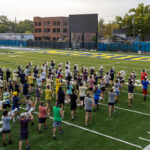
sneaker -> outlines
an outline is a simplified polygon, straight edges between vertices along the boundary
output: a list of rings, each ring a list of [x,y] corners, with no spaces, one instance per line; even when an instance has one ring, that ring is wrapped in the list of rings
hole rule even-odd
[[[64,131],[63,133],[63,130],[58,134],[63,135]]]
[[[28,145],[27,147],[26,145],[26,150],[29,150],[30,149],[30,145]]]
[[[56,136],[53,136],[53,139],[56,139]]]
[[[72,118],[72,122],[74,120],[73,116]]]
[[[3,143],[3,147],[7,146],[5,145],[7,144]]]

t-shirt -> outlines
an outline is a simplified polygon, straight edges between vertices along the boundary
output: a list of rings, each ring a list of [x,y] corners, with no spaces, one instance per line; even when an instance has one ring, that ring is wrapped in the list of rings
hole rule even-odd
[[[48,89],[46,89],[45,92],[45,99],[47,100],[51,100],[52,98],[52,94],[53,94],[52,90]]]
[[[55,106],[53,107],[54,121],[58,122],[62,120],[60,113],[60,108]]]
[[[11,72],[10,71],[6,71],[6,79],[10,78]]]
[[[41,78],[37,78],[36,81],[39,87],[41,87],[41,82],[42,82]]]
[[[3,100],[6,101],[5,104],[10,104],[10,96],[9,92],[4,92],[3,95]]]
[[[0,79],[0,87],[3,87],[3,80]]]
[[[101,91],[99,89],[95,92],[94,93],[94,98],[95,100],[99,100],[99,98]]]
[[[84,87],[83,86],[79,87],[79,95],[80,97],[84,97],[86,95],[85,92],[87,88],[88,87]]]
[[[128,87],[128,93],[133,93],[134,87],[135,87],[134,84],[129,84]]]
[[[92,102],[93,104],[92,98],[86,97],[85,98],[85,110],[92,110]]]
[[[148,84],[150,84],[149,81],[142,81],[143,89],[146,90],[148,89]]]
[[[73,94],[72,93],[73,86],[71,85],[70,84],[68,89],[67,87],[67,95]]]
[[[22,84],[25,80],[25,75],[26,74],[22,73],[20,75],[20,82],[22,82]]]
[[[19,98],[16,96],[14,96],[13,99],[13,108],[18,108],[19,107],[18,102],[19,102]]]
[[[119,90],[121,87],[120,83],[118,82],[119,83],[115,83],[114,87],[115,89],[114,90],[115,92],[119,92]]]
[[[110,79],[110,75],[106,75],[105,78],[106,85],[107,84],[109,84]]]
[[[147,75],[147,73],[146,72],[142,72],[141,75],[141,81],[143,81]]]
[[[10,127],[9,121],[13,119],[10,117],[4,117],[3,115],[2,120],[3,122],[2,131],[9,131],[11,129],[11,125]]]
[[[89,88],[93,88],[94,84],[94,79],[90,79],[89,82]]]
[[[24,95],[28,95],[28,85],[29,84],[25,83],[23,85],[23,93]]]
[[[71,105],[76,105],[76,103],[77,95],[73,94],[70,95]]]
[[[39,106],[39,118],[46,118],[47,112],[46,107],[42,106]]]
[[[33,84],[34,77],[33,76],[29,76],[28,79],[29,80],[29,84]]]
[[[46,72],[42,72],[41,74],[41,78],[43,81],[46,77]]]
[[[116,94],[113,92],[109,92],[109,96],[108,101],[110,103],[115,103],[115,98]]]
[[[25,120],[21,119],[20,120],[20,134],[28,134],[28,123],[32,120],[30,119],[23,119]]]
[[[65,70],[65,77],[69,77],[68,76],[70,72],[70,70]]]

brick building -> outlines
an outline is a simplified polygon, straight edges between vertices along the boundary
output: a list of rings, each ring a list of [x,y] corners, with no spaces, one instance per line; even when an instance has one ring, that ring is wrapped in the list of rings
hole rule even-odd
[[[43,18],[39,17],[34,17],[34,40],[45,41],[57,41],[61,40],[59,41],[66,40],[69,36],[69,18],[67,17],[47,17]]]
[[[57,41],[61,41],[68,42],[69,40],[69,17],[43,17],[45,18],[38,17],[34,17],[34,27],[33,25],[34,31],[34,40],[43,41],[50,41],[52,42]],[[82,33],[72,33],[71,38],[72,36],[72,41],[82,42]],[[94,35],[95,37],[95,33],[85,33],[84,37],[84,41],[87,42],[91,42],[93,37]]]

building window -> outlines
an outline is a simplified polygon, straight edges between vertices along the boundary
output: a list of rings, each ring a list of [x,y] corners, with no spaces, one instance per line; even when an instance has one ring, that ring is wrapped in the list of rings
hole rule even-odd
[[[56,26],[56,21],[53,21],[53,26]]]
[[[41,37],[39,37],[39,40],[41,40]]]
[[[41,22],[39,22],[39,26],[41,26]]]
[[[60,37],[57,37],[57,40],[60,40]]]
[[[41,22],[35,22],[35,26],[41,26]]]
[[[47,24],[47,26],[50,26],[50,21],[48,21]]]
[[[35,29],[35,33],[38,33],[38,29]]]
[[[40,27],[39,32],[40,34],[42,31]]]
[[[56,33],[56,29],[54,27],[53,29],[53,33]]]
[[[67,26],[67,21],[63,21],[63,26]]]
[[[47,33],[51,32],[50,31],[50,29],[48,28],[44,28],[44,32]]]
[[[63,28],[63,32],[66,33],[67,33],[67,28]]]
[[[53,37],[53,41],[56,41],[56,37]]]
[[[44,26],[47,26],[47,22],[45,20],[44,22]]]
[[[60,33],[60,28],[57,28],[57,32]]]
[[[38,37],[35,37],[35,40],[38,40]]]
[[[57,21],[57,26],[60,26],[60,21]]]

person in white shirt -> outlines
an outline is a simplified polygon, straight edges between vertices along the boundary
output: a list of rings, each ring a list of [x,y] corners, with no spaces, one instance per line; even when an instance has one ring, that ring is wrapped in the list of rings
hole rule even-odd
[[[84,83],[81,83],[79,87],[79,91],[80,103],[80,107],[83,106],[84,106],[84,101],[86,94],[87,87],[82,84]]]

